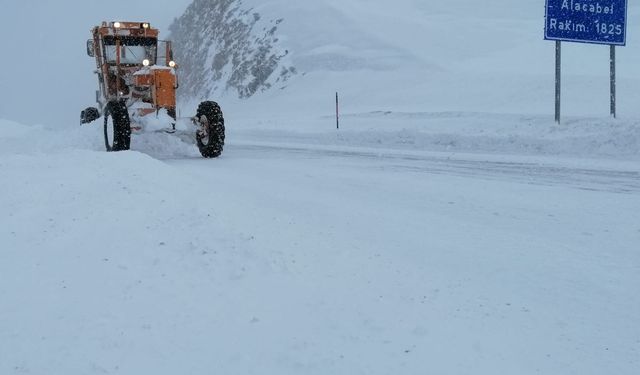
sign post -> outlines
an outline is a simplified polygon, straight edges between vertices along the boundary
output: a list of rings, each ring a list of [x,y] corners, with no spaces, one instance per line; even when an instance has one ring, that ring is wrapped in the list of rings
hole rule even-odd
[[[556,41],[556,122],[560,122],[560,98],[561,50],[560,41],[610,45],[611,109],[611,116],[616,117],[616,99],[615,46],[626,46],[627,12],[627,0],[546,0],[545,31],[545,39]]]
[[[555,76],[556,74],[555,83],[555,119],[556,123],[560,123],[561,103],[561,41],[556,41],[556,62]]]
[[[613,118],[616,118],[616,54],[615,45],[611,45],[610,48],[610,113]]]

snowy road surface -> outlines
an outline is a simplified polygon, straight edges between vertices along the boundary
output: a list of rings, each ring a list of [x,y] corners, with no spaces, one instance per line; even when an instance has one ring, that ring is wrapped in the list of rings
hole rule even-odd
[[[32,139],[16,134],[0,138],[4,151],[19,143],[23,152],[0,152],[1,190],[0,240],[0,373],[15,374],[204,374],[214,372],[224,374],[636,374],[640,369],[640,296],[640,174],[634,164],[619,161],[397,151],[232,141],[220,160],[204,160],[197,157],[153,158],[137,151],[114,154],[71,148],[52,150],[30,149]]]
[[[593,167],[594,160],[583,160],[578,165],[549,163],[550,160],[513,156],[498,158],[494,156],[435,152],[407,152],[354,148],[337,148],[302,145],[257,143],[251,144],[241,144],[233,149],[240,155],[245,154],[272,157],[279,154],[278,159],[316,159],[320,158],[335,159],[365,159],[369,168],[376,168],[391,171],[401,171],[418,172],[466,177],[477,177],[485,179],[506,179],[540,185],[563,185],[585,190],[598,190],[628,193],[640,191],[640,168],[636,163],[610,162],[603,166]]]

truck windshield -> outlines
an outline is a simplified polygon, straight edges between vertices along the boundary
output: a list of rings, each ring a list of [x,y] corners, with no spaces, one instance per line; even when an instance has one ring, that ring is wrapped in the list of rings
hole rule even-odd
[[[153,38],[133,37],[120,37],[120,63],[126,65],[141,65],[144,59],[150,60],[151,64],[155,64],[157,49],[157,40]],[[105,56],[107,63],[116,63],[117,59],[116,44],[116,39],[113,37],[104,37]]]

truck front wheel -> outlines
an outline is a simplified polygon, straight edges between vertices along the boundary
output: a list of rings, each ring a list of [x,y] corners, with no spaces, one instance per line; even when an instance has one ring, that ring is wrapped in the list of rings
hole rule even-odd
[[[225,129],[223,113],[218,103],[211,101],[206,101],[199,104],[196,116],[201,128],[196,135],[197,145],[202,156],[206,158],[215,158],[221,155],[224,146],[225,136]]]
[[[112,101],[107,104],[104,113],[104,136],[106,149],[108,152],[129,150],[130,148],[131,131],[129,114],[125,103],[118,101]]]

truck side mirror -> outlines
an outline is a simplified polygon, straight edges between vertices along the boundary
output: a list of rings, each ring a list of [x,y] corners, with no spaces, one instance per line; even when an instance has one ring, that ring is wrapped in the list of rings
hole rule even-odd
[[[87,55],[91,57],[95,57],[95,49],[94,51],[95,46],[94,42],[91,38],[90,40],[87,40],[87,45],[86,43],[87,51]]]

